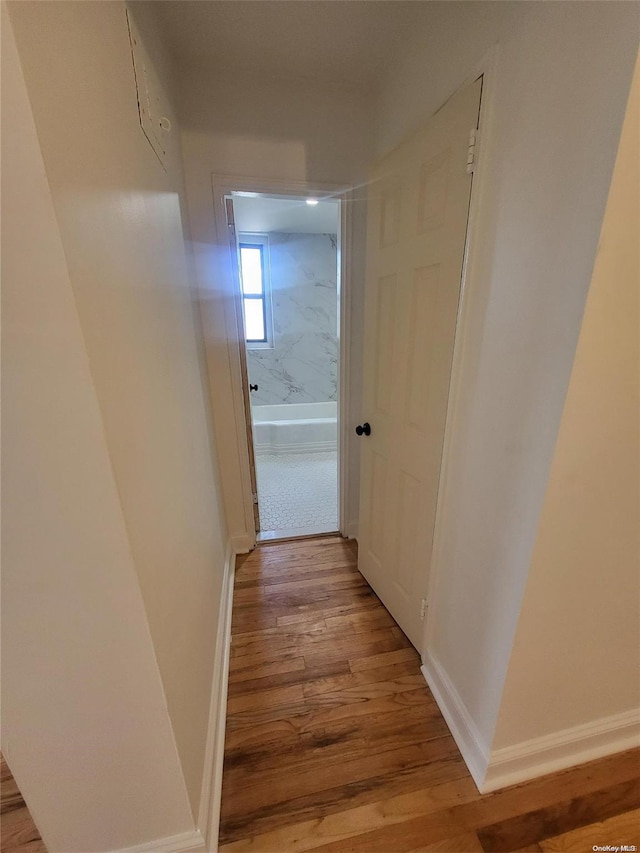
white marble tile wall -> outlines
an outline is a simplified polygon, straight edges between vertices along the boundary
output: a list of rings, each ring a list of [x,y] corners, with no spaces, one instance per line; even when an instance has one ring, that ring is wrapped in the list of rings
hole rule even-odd
[[[251,393],[253,405],[333,401],[337,399],[337,244],[335,235],[319,234],[289,234],[273,232],[269,235],[274,335],[273,349],[248,349],[247,358],[250,383],[258,385],[258,390]]]

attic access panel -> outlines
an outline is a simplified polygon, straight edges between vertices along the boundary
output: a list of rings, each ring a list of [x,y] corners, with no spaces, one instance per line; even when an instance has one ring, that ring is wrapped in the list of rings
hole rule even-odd
[[[139,117],[141,128],[166,172],[167,138],[172,126],[168,117],[170,110],[154,66],[145,47],[134,19],[128,8],[126,11],[136,87]]]

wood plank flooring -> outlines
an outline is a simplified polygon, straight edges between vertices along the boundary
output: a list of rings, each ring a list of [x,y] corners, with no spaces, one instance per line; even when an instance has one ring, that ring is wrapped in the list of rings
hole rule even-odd
[[[0,754],[0,850],[4,853],[48,853],[45,846],[27,808],[13,776],[3,756]]]
[[[354,851],[388,853],[428,851],[589,851],[594,844],[640,845],[640,750],[626,752],[488,795],[480,796],[419,670],[418,655],[357,570],[355,545],[335,536],[263,545],[237,562],[235,589],[220,839],[222,853],[285,853]]]

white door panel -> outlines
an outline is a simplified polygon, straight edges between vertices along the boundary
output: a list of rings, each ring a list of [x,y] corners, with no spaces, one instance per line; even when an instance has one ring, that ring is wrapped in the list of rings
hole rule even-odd
[[[427,588],[451,368],[472,178],[466,171],[470,130],[477,126],[481,91],[481,79],[450,99],[422,130],[403,142],[374,167],[371,182],[367,247],[367,284],[365,318],[365,370],[363,419],[371,424],[371,436],[362,436],[361,518],[359,542],[359,568],[415,646],[421,645],[421,604]]]

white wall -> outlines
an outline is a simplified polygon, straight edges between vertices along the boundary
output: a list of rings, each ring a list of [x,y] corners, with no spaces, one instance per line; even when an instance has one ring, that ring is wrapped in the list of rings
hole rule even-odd
[[[11,27],[4,4],[2,8],[2,200],[3,361],[2,674],[2,748],[50,853],[84,853],[111,850],[190,830],[192,819],[135,568],[52,200]]]
[[[632,3],[434,3],[431,29],[419,32],[386,81],[378,107],[378,150],[385,149],[422,121],[460,85],[488,49],[499,41],[498,58],[485,137],[481,184],[476,186],[476,239],[468,285],[467,310],[443,489],[428,632],[428,654],[446,675],[474,729],[480,750],[488,757],[493,735],[586,297],[638,41],[638,10]]]
[[[640,625],[639,564],[640,496],[638,478],[640,463],[640,390],[638,334],[640,277],[638,238],[640,231],[640,168],[640,68],[638,64],[613,177],[599,247],[543,507],[493,745],[497,749],[597,720],[602,721],[640,708]]]
[[[218,252],[211,187],[211,173],[253,178],[354,185],[352,274],[350,298],[353,321],[351,327],[352,352],[350,369],[351,381],[348,398],[351,423],[358,424],[361,414],[361,357],[366,193],[361,188],[371,156],[372,97],[367,93],[326,88],[309,81],[226,77],[200,66],[182,69],[180,112],[190,226],[201,292],[213,398],[225,403],[214,411],[227,518],[232,537],[244,535],[247,523],[241,496],[242,471],[231,409],[234,352],[228,350],[223,306],[229,295],[221,285],[227,257],[226,234],[221,234]],[[359,448],[354,436],[350,448],[350,469],[347,523],[356,524],[359,486]]]
[[[217,493],[217,468],[213,457],[201,332],[192,299],[184,246],[180,202],[182,178],[178,129],[174,121],[165,173],[140,127],[125,9],[123,2],[19,2],[9,6],[57,216],[115,478],[192,809],[197,814],[202,780],[219,602],[227,535]],[[166,66],[150,23],[149,6],[133,4],[147,46],[166,81]]]

